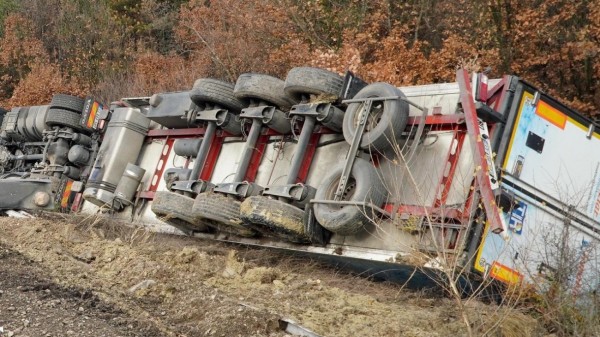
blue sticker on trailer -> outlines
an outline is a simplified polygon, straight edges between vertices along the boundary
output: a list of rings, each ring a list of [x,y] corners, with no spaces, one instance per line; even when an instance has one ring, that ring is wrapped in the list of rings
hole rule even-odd
[[[508,227],[510,230],[516,234],[521,235],[526,214],[527,209],[527,205],[523,201],[519,201],[517,206],[512,210],[509,220]]]

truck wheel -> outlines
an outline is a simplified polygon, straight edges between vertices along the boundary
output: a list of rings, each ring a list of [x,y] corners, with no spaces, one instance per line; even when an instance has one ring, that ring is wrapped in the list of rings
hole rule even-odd
[[[359,205],[345,205],[323,204],[315,203],[314,208],[315,216],[318,222],[325,228],[332,232],[342,235],[353,235],[360,231],[373,214],[372,210],[368,207]],[[357,158],[352,169],[342,200],[346,201],[361,202],[369,202],[377,206],[381,206],[385,202],[386,193],[385,189],[379,177],[375,168],[367,161],[361,158]],[[339,166],[332,171],[328,176],[323,179],[316,192],[315,199],[320,200],[334,200],[334,196],[342,173],[343,167]]]
[[[90,133],[94,131],[85,127],[80,124],[81,116],[80,114],[68,110],[60,109],[50,109],[47,113],[46,120],[45,124],[49,127],[60,126],[69,127],[75,130],[85,133]]]
[[[300,101],[303,95],[324,95],[337,100],[341,92],[344,80],[344,78],[337,74],[323,69],[308,67],[297,67],[291,69],[288,73],[285,81],[284,90],[286,94],[299,101]]]
[[[63,109],[67,110],[81,114],[84,108],[85,100],[79,97],[70,95],[61,94],[57,94],[53,96],[50,105],[50,109]]]
[[[203,78],[196,80],[190,92],[190,98],[195,104],[200,106],[207,102],[218,104],[225,108],[229,109],[231,113],[239,113],[245,106],[241,101],[236,98],[233,92],[234,88],[233,84],[218,80],[209,78]]]
[[[256,232],[246,227],[240,217],[240,208],[241,202],[235,199],[219,193],[205,192],[199,194],[194,201],[191,214],[197,219],[206,219],[214,221],[221,225],[215,227],[219,230],[238,235],[248,237],[256,236]]]
[[[240,217],[246,224],[250,223],[253,228],[262,233],[268,236],[273,236],[285,239],[292,242],[301,243],[309,243],[310,239],[305,233],[303,219],[304,215],[304,211],[290,204],[280,201],[261,196],[253,196],[245,199],[241,204],[240,209]]]
[[[204,232],[208,230],[208,228],[205,224],[197,222],[191,214],[191,210],[195,199],[169,191],[157,191],[151,205],[151,210],[165,223],[181,230],[187,234],[191,234],[191,232]]]
[[[285,94],[284,89],[285,82],[277,78],[268,75],[253,73],[245,73],[238,77],[234,90],[235,96],[248,104],[250,100],[255,99],[261,100],[275,105],[281,109],[287,110],[295,103],[293,99]]]
[[[360,148],[365,150],[371,147],[380,152],[390,148],[399,137],[405,128],[408,119],[409,109],[408,104],[404,101],[399,99],[395,100],[374,101],[368,116],[366,128],[361,141]],[[399,89],[392,85],[385,83],[374,83],[367,86],[358,92],[354,99],[365,98],[398,96],[406,97]],[[344,116],[343,125],[343,133],[347,142],[351,143],[359,123],[358,117],[363,108],[364,103],[351,103],[348,107]]]

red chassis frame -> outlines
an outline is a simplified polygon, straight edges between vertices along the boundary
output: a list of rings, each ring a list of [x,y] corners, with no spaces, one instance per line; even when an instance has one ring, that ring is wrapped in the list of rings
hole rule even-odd
[[[473,203],[477,200],[485,210],[486,218],[490,225],[490,229],[496,233],[501,233],[504,229],[501,212],[495,200],[495,193],[487,176],[488,166],[478,124],[478,118],[473,96],[469,73],[463,69],[457,71],[457,80],[460,92],[460,104],[463,112],[451,115],[430,115],[426,117],[425,125],[436,131],[451,131],[453,135],[453,140],[445,159],[446,166],[440,178],[435,196],[434,204],[429,206],[425,205],[387,204],[382,208],[389,213],[404,214],[422,217],[427,216],[435,220],[439,218],[452,225],[447,227],[455,228],[457,223],[461,225],[460,233],[446,242],[448,247],[456,247],[456,243],[464,236],[462,229],[467,229],[472,220],[471,215],[473,208]],[[445,207],[449,191],[453,182],[462,148],[467,138],[471,143],[476,170],[466,202],[462,208],[455,208]],[[510,79],[506,75],[492,88],[488,90],[487,99],[484,103],[497,110],[507,97],[507,88]],[[420,118],[410,117],[407,125],[417,126],[420,122]],[[497,131],[495,125],[488,122],[491,134]]]
[[[165,142],[151,180],[148,190],[139,192],[139,198],[152,200],[158,187],[160,180],[166,168],[166,164],[172,150],[173,145],[176,139],[200,137],[206,132],[205,128],[202,127],[198,128],[176,129],[164,129],[150,130],[145,141],[150,142],[157,139],[164,139]],[[205,163],[201,170],[199,179],[204,180],[209,180],[212,175],[224,142],[225,138],[232,137],[237,137],[222,130],[218,130],[212,143]],[[247,173],[245,177],[245,181],[254,181],[263,157],[264,152],[269,140],[273,136],[281,136],[283,135],[271,129],[265,129],[259,138],[249,165]],[[317,148],[319,140],[322,134],[329,134],[333,131],[319,125],[312,135],[299,172],[297,183],[305,183]]]

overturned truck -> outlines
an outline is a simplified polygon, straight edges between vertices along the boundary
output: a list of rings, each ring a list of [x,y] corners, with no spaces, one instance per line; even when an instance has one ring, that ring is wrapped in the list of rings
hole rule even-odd
[[[189,91],[160,93],[147,97],[125,98],[91,114],[85,108],[96,103],[88,98],[77,126],[45,122],[39,136],[27,138],[38,150],[7,154],[10,164],[41,160],[19,175],[0,178],[2,194],[32,180],[69,179],[82,183],[65,191],[50,191],[70,204],[55,209],[92,213],[107,212],[128,221],[210,239],[303,252],[365,268],[384,269],[408,279],[414,269],[454,267],[467,273],[510,283],[529,282],[539,284],[555,279],[566,263],[571,271],[566,280],[574,293],[593,292],[599,287],[600,189],[600,134],[591,120],[579,114],[514,75],[489,81],[484,74],[469,74],[464,69],[457,72],[457,83],[399,87],[384,83],[367,84],[349,72],[343,76],[321,69],[302,67],[291,69],[285,80],[254,73],[242,74],[234,84],[208,78],[197,80]],[[20,191],[20,199],[34,202],[13,204],[0,195],[0,209],[35,209],[36,187]],[[58,139],[67,139],[67,161],[53,159],[49,150]],[[15,130],[13,118],[5,115],[2,130]],[[3,136],[0,151],[20,141]],[[79,176],[68,175],[72,163],[79,165]],[[90,131],[79,127],[90,120]],[[83,150],[90,156],[72,155]],[[91,140],[77,140],[80,133]]]

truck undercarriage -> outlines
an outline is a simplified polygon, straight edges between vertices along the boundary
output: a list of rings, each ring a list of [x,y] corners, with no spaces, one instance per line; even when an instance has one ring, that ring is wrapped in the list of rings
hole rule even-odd
[[[102,213],[124,221],[205,238],[320,255],[330,260],[375,269],[393,269],[408,280],[414,270],[455,269],[462,273],[509,283],[542,283],[553,278],[559,266],[558,252],[569,249],[577,268],[568,282],[573,293],[588,293],[598,289],[600,197],[600,137],[594,123],[513,75],[490,81],[484,74],[470,74],[465,70],[457,70],[457,82],[398,88],[386,83],[367,84],[350,73],[343,76],[316,68],[301,67],[292,69],[284,81],[264,74],[242,74],[235,84],[213,79],[200,79],[186,92],[157,93],[151,97],[125,98],[104,108],[92,99],[82,100],[59,94],[48,106],[16,108],[4,113],[0,138],[0,209],[51,209],[67,212]]]

